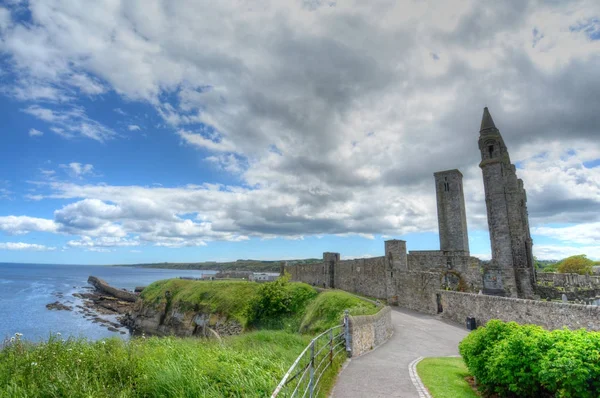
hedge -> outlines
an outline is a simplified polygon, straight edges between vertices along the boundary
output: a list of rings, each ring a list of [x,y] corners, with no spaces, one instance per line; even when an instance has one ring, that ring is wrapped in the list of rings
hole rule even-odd
[[[583,330],[572,331],[568,329],[549,331],[534,325],[520,325],[514,322],[507,323],[497,320],[491,320],[486,325],[470,333],[459,345],[459,350],[469,370],[476,380],[480,390],[487,394],[497,394],[502,397],[537,397],[544,396],[593,398],[600,396],[600,333]]]

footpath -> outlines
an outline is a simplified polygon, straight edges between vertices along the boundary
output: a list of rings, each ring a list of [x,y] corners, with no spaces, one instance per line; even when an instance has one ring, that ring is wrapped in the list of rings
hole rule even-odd
[[[331,396],[337,398],[358,398],[395,397],[418,398],[425,396],[417,390],[411,379],[410,365],[419,357],[443,356],[458,355],[458,343],[469,333],[466,329],[455,324],[441,320],[434,316],[426,315],[417,312],[392,307],[391,317],[394,328],[394,334],[387,342],[374,350],[350,361],[340,374]]]

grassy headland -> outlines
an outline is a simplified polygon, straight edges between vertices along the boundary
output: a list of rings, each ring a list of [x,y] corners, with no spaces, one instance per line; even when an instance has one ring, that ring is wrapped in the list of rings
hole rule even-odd
[[[275,282],[261,284],[237,281],[211,281],[169,280],[155,282],[142,292],[141,299],[150,304],[178,303],[179,308],[188,308],[193,311],[208,311],[234,317],[251,332],[242,335],[223,338],[222,343],[213,340],[166,337],[135,338],[127,342],[115,339],[94,342],[71,339],[65,341],[56,335],[44,343],[34,344],[20,341],[6,342],[4,348],[0,350],[0,397],[123,397],[268,397],[287,370],[315,333],[339,323],[345,308],[355,315],[376,312],[376,306],[341,291],[329,291],[318,294],[311,286],[301,283],[290,283],[284,278]],[[321,396],[325,396],[334,382],[336,371],[325,377]],[[340,360],[334,364],[334,371],[342,364]],[[299,334],[300,324],[307,333]]]

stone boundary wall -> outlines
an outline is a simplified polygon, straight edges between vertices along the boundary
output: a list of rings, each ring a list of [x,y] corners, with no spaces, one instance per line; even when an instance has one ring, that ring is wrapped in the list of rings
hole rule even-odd
[[[391,320],[391,308],[387,306],[381,309],[378,313],[372,315],[350,316],[349,321],[350,326],[352,357],[357,357],[371,350],[387,341],[391,336],[393,332],[393,328]]]
[[[387,276],[386,272],[387,260],[384,256],[371,258],[346,260],[339,261],[335,264],[334,277],[334,288],[367,296],[382,299],[387,299],[387,290],[386,286]]]
[[[503,321],[514,321],[520,324],[535,324],[550,330],[560,329],[565,326],[571,329],[585,328],[596,331],[600,330],[600,306],[593,306],[531,300],[458,292],[440,290],[436,293],[441,296],[443,311],[440,316],[465,325],[466,316],[475,317],[478,325],[483,325],[492,319],[499,319]]]
[[[554,273],[544,273],[538,272],[536,276],[538,284],[550,283],[557,287],[596,287],[600,288],[600,276],[572,274]]]

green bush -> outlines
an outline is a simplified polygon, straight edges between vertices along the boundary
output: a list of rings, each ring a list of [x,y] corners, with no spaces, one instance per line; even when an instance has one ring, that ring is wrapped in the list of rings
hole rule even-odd
[[[543,360],[540,364],[539,378],[542,384],[546,385],[551,391],[555,391],[558,397],[577,397],[588,398],[600,396],[600,333],[594,332],[588,332],[583,329],[576,331],[572,331],[564,329],[549,333],[552,343]]]
[[[459,344],[459,350],[470,372],[476,379],[480,389],[487,394],[497,394],[501,397],[511,396],[526,397],[535,397],[553,395],[557,397],[577,397],[588,398],[600,396],[600,333],[583,330],[571,331],[567,329],[550,332],[533,325],[519,325],[513,322],[506,323],[493,319],[487,325],[472,332]]]
[[[471,373],[477,378],[477,382],[486,390],[493,391],[494,383],[494,375],[490,374],[488,370],[487,364],[491,355],[491,351],[496,343],[507,337],[519,325],[514,322],[505,323],[498,320],[491,320],[483,327],[477,329],[469,334],[459,345],[459,351]]]
[[[309,285],[302,283],[289,283],[289,274],[279,278],[275,281],[261,284],[256,295],[248,307],[247,312],[247,316],[249,323],[256,327],[276,329],[286,329],[292,331],[297,331],[300,320],[308,303],[317,296],[317,291]]]
[[[494,391],[502,396],[506,396],[513,393],[520,397],[538,397],[544,389],[537,376],[540,370],[540,363],[550,344],[549,334],[539,326],[531,325],[524,325],[513,329],[505,338],[498,341],[490,350],[490,358],[486,367],[491,384],[494,385]]]

